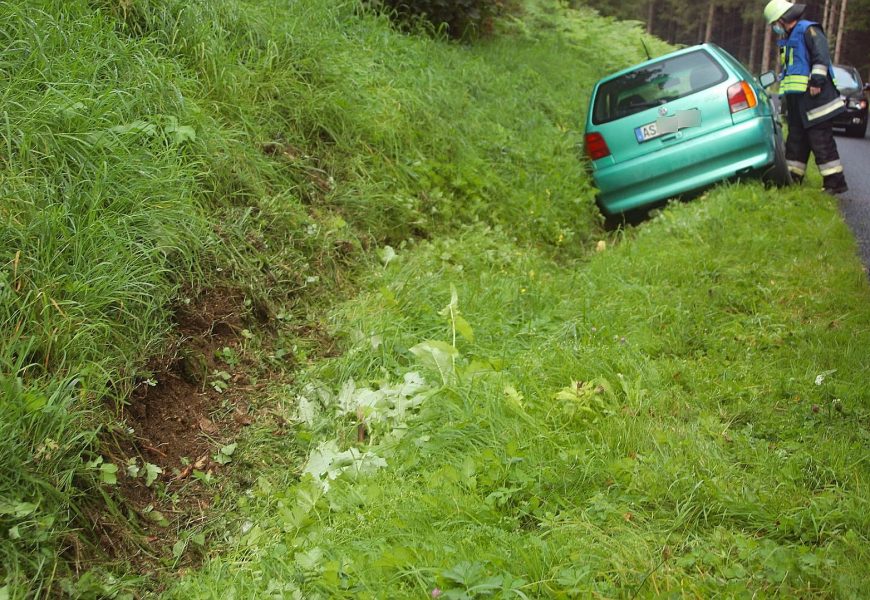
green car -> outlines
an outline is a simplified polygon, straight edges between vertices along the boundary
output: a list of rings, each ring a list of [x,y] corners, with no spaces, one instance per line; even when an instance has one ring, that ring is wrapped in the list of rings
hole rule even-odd
[[[757,176],[778,185],[788,185],[791,181],[785,160],[781,126],[774,107],[762,84],[769,85],[775,80],[773,73],[766,73],[756,80],[740,62],[715,44],[704,44],[683,49],[643,63],[600,80],[594,87],[586,120],[585,147],[598,191],[597,204],[606,217],[652,207],[667,199],[702,189],[717,182],[736,177]]]

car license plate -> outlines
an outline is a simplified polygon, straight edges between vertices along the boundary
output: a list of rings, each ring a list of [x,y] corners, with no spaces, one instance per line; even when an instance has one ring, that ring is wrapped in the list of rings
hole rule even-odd
[[[639,127],[635,129],[635,133],[638,143],[642,143],[649,140],[671,134],[677,133],[682,129],[701,126],[701,112],[696,108],[693,109],[683,110],[677,111],[674,115],[660,117],[655,121]]]
[[[639,144],[659,136],[657,125],[657,122],[653,122],[648,124],[635,128],[635,134]]]

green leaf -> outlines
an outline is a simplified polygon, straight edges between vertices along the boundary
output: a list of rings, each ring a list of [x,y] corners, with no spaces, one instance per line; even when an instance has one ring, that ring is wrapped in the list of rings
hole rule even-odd
[[[450,344],[442,341],[430,340],[416,345],[410,349],[411,353],[418,357],[425,366],[438,371],[441,376],[443,383],[447,384],[455,379],[454,361],[458,354],[457,349]]]
[[[29,412],[36,412],[43,408],[47,404],[48,400],[44,395],[31,392],[24,394],[25,406]]]
[[[171,125],[165,128],[167,133],[172,133],[172,138],[174,143],[179,144],[189,141],[196,141],[196,133],[193,127],[187,126]]]
[[[144,514],[145,518],[161,527],[166,527],[170,524],[168,520],[162,512],[155,510],[154,511],[152,507],[149,511],[147,508]]]
[[[115,126],[110,128],[109,131],[120,135],[131,134],[143,134],[147,136],[153,136],[157,131],[156,126],[143,120],[137,120],[127,124]]]
[[[182,556],[187,545],[184,540],[179,539],[173,546],[172,551],[173,557],[177,559]]]
[[[459,314],[454,314],[454,325],[458,333],[469,342],[473,342],[474,338],[473,329],[463,316]]]
[[[144,467],[145,471],[145,483],[146,487],[150,487],[154,482],[157,478],[159,474],[163,473],[162,468],[151,463],[146,463]]]
[[[38,508],[37,504],[29,502],[16,502],[12,503],[6,502],[0,502],[0,515],[11,515],[17,518],[22,518],[27,516],[34,512]]]
[[[320,573],[323,569],[323,552],[321,548],[317,547],[314,547],[307,551],[297,553],[295,557],[295,562],[303,571]]]
[[[523,399],[524,399],[523,395],[510,385],[504,387],[504,392],[507,403],[514,408],[524,412]]]
[[[117,476],[118,468],[116,465],[109,463],[105,463],[100,465],[99,469],[102,482],[108,485],[117,485]]]
[[[217,454],[212,457],[217,462],[222,465],[225,465],[232,461],[232,456],[236,450],[237,444],[233,443],[225,446],[221,448]]]
[[[38,508],[37,504],[29,502],[19,502],[15,505],[14,516],[18,518],[22,518],[31,514]]]

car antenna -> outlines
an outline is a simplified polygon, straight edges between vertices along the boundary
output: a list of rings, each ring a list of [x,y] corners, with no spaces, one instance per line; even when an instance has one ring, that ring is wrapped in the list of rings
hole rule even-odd
[[[644,41],[643,37],[640,37],[640,40],[643,47],[647,56],[647,60],[651,60],[651,56],[647,46]]]

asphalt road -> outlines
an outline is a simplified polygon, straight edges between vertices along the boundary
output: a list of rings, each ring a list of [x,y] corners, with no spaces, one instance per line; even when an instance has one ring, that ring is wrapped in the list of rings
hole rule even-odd
[[[849,190],[840,196],[840,208],[846,222],[854,233],[865,269],[870,273],[870,128],[864,139],[853,138],[837,135],[836,140],[841,160],[843,164]]]

